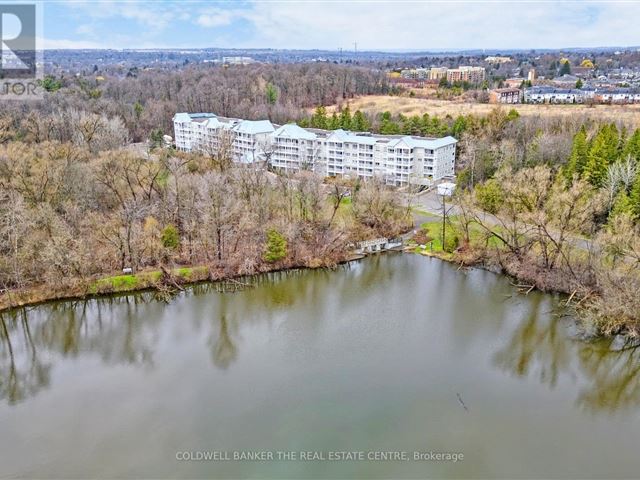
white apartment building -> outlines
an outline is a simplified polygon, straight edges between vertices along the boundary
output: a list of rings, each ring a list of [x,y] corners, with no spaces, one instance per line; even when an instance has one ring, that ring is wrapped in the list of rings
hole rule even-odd
[[[265,151],[269,149],[271,144],[271,136],[275,130],[273,124],[268,120],[253,121],[245,120],[240,120],[231,128],[233,137],[233,152],[235,160],[245,163],[251,163],[265,160]]]
[[[272,123],[268,120],[254,121],[224,118],[208,113],[178,113],[173,117],[176,148],[181,151],[198,151],[210,154],[214,154],[223,151],[228,152],[234,161],[245,163],[251,163],[265,159],[265,152],[271,145],[271,135],[275,129]]]
[[[287,124],[280,127],[274,131],[271,137],[272,141],[270,155],[270,163],[275,168],[288,173],[294,171],[302,169],[311,169],[318,170],[321,161],[320,154],[321,150],[317,135],[311,131],[302,128],[295,124]]]
[[[268,161],[273,168],[288,173],[304,169],[313,170],[325,176],[339,176],[365,178],[380,177],[389,185],[400,186],[411,184],[427,186],[443,178],[454,176],[456,141],[454,137],[434,138],[394,135],[376,135],[368,133],[357,133],[341,130],[330,131],[315,129],[304,129],[295,124],[280,125],[276,130],[268,120],[256,121],[228,119],[209,114],[193,114],[179,113],[174,116],[176,147],[182,151],[202,151],[213,154],[223,149],[232,153],[232,159],[238,162],[251,163],[258,161]]]

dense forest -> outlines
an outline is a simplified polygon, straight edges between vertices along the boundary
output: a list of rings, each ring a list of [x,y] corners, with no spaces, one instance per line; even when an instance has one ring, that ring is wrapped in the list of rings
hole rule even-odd
[[[0,140],[26,138],[30,141],[84,141],[84,130],[94,130],[87,123],[96,123],[117,131],[116,140],[145,141],[154,129],[173,136],[172,116],[177,112],[209,112],[223,116],[250,119],[271,119],[275,124],[301,119],[306,108],[343,101],[358,95],[386,93],[388,88],[385,72],[362,68],[320,63],[315,64],[261,65],[236,66],[231,68],[196,66],[177,71],[143,70],[121,78],[95,75],[81,77],[45,78],[43,85],[48,92],[43,101],[8,104],[0,113]]]

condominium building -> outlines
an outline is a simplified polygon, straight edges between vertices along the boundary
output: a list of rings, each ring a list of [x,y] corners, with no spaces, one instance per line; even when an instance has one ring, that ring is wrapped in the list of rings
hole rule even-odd
[[[209,113],[178,113],[173,117],[176,148],[181,151],[198,151],[209,154],[227,154],[235,161],[243,163],[251,163],[265,159],[265,150],[271,146],[271,135],[275,130],[273,124],[267,120],[255,121],[225,118]]]
[[[429,79],[432,80],[440,80],[447,77],[447,70],[449,70],[445,67],[432,67],[430,70],[429,75]]]
[[[308,130],[302,128],[295,124],[286,124],[276,129],[271,136],[272,142],[269,154],[272,167],[287,173],[303,169],[318,169],[321,161],[320,154],[320,145],[316,134]]]
[[[274,169],[288,173],[300,170],[313,170],[325,176],[341,176],[353,178],[382,178],[388,185],[401,186],[411,184],[427,186],[443,178],[454,175],[456,145],[457,140],[452,137],[434,138],[394,135],[376,135],[368,133],[355,133],[339,129],[334,131],[302,128],[295,124],[286,124],[276,128],[268,121],[252,121],[222,118],[211,114],[193,114],[179,113],[174,116],[176,147],[182,151],[203,151],[214,155],[217,149],[232,153],[233,161],[248,163],[267,161]]]
[[[478,84],[485,80],[485,70],[483,67],[461,66],[454,69],[447,69],[447,80],[449,83],[460,82],[467,82],[473,84]]]
[[[233,139],[232,141],[234,158],[243,163],[250,163],[266,160],[265,151],[269,149],[271,144],[271,136],[275,130],[274,125],[268,120],[252,121],[246,120],[240,120],[231,128]]]
[[[521,97],[521,92],[519,88],[500,88],[498,89],[494,89],[489,91],[489,95],[490,103],[496,103],[513,104],[520,103]]]
[[[420,79],[424,80],[429,78],[431,69],[427,68],[416,68],[412,69],[403,69],[401,72],[401,77],[407,79]]]

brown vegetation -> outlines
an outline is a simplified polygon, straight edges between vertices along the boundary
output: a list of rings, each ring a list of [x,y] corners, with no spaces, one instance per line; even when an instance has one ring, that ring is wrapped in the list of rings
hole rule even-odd
[[[230,166],[222,170],[207,157],[187,155],[171,156],[164,153],[145,158],[126,150],[107,150],[93,156],[89,149],[55,142],[32,144],[13,142],[0,148],[0,288],[10,291],[46,285],[75,291],[89,290],[96,278],[130,268],[135,272],[174,265],[203,265],[209,269],[209,277],[215,279],[295,266],[329,266],[343,260],[348,253],[348,243],[369,236],[394,235],[406,227],[406,213],[380,182],[368,182],[360,186],[352,185],[352,203],[337,214],[321,178],[310,172],[301,172],[294,176],[278,176],[256,167]],[[287,239],[284,255],[268,262],[264,256],[270,229]]]
[[[367,95],[348,100],[351,110],[355,111],[359,110],[372,117],[386,111],[394,115],[401,114],[407,116],[427,114],[440,117],[466,115],[485,116],[495,109],[495,105],[464,101],[455,101],[382,95]],[[589,118],[593,120],[617,121],[640,124],[640,105],[543,105],[517,104],[507,106],[515,109],[521,116],[562,117],[574,117]],[[337,109],[339,105],[344,105],[347,101],[343,101],[333,106],[327,107],[328,112],[332,112]]]

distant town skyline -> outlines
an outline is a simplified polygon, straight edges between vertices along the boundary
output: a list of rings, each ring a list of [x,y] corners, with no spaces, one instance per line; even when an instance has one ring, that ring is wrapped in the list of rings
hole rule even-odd
[[[253,48],[402,51],[435,51],[479,49],[525,49],[590,48],[612,46],[632,46],[640,44],[636,23],[640,15],[640,2],[461,1],[437,2],[405,1],[393,2],[371,1],[241,1],[235,2],[106,0],[102,1],[57,0],[42,3],[44,23],[44,48]]]

